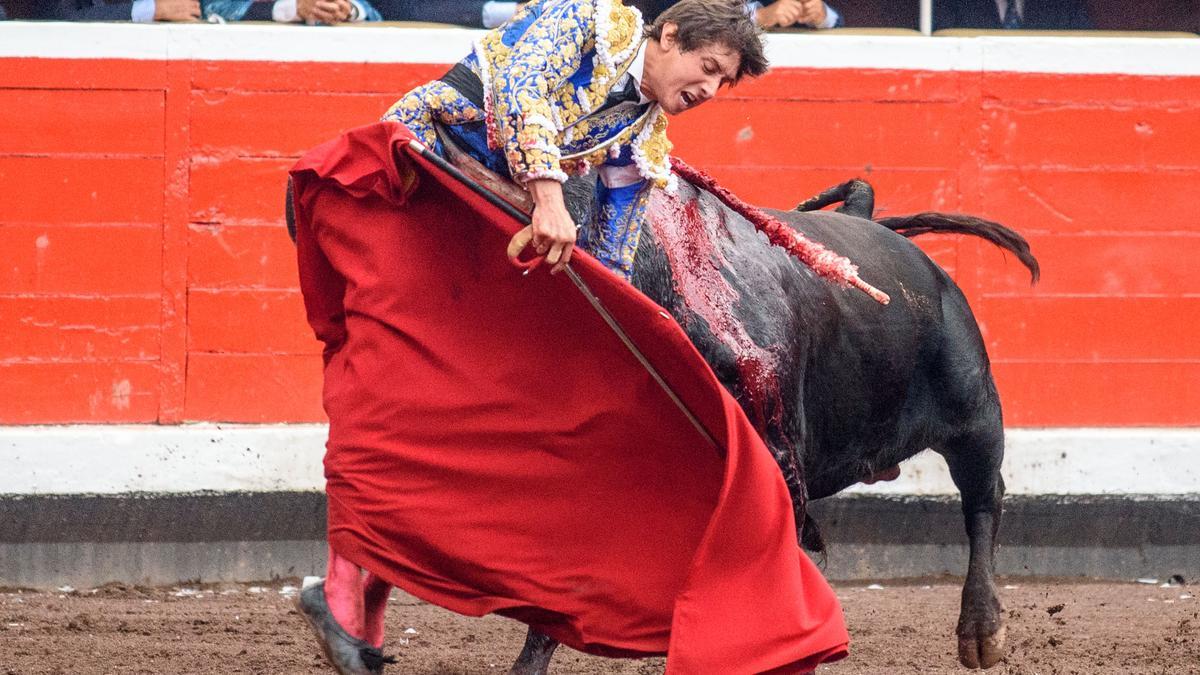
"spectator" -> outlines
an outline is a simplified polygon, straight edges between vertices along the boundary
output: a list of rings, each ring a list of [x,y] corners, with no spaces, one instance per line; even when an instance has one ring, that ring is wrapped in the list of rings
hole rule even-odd
[[[450,24],[476,28],[495,28],[512,17],[519,3],[505,0],[376,0],[376,4],[384,20],[389,21],[412,21]]]
[[[512,17],[519,3],[505,0],[375,0],[384,21],[420,21],[451,24],[479,28],[495,28]],[[745,2],[746,11],[754,15],[758,24],[764,28],[785,27],[804,25],[816,28],[831,28],[843,26],[842,18],[836,10],[820,0],[777,0],[767,4],[755,1]],[[630,0],[626,3],[636,7],[642,12],[644,21],[651,23],[664,11],[679,0]]]
[[[13,11],[12,18],[19,19],[73,21],[133,21],[140,22],[163,21],[188,21],[200,19],[201,13],[199,0],[135,0],[128,2],[107,3],[102,0],[59,0],[47,2],[27,2],[23,12]]]
[[[784,28],[798,25],[822,29],[842,27],[844,23],[840,13],[831,6],[821,0],[777,0],[765,3],[752,0],[744,3],[748,13],[753,13],[757,23],[764,28]],[[667,8],[674,4],[678,0],[630,0],[630,3],[642,10],[645,20],[650,23]]]
[[[348,22],[381,21],[381,15],[368,0],[276,0],[272,2],[257,0],[208,0],[204,6],[204,15],[207,20],[232,21],[273,21],[285,23],[301,22],[313,25],[317,24],[332,25]]]
[[[951,28],[1004,29],[1056,30],[1085,30],[1093,28],[1085,0],[934,0],[933,29],[937,30]]]

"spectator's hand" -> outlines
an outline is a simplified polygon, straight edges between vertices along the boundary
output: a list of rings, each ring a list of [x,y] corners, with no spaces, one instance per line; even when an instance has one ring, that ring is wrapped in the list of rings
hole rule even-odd
[[[797,23],[815,27],[822,27],[827,17],[826,4],[821,0],[798,0],[803,8],[801,15],[796,22]]]
[[[200,4],[198,0],[155,0],[155,9],[154,20],[159,21],[186,21],[199,20],[201,15]]]
[[[334,24],[342,22],[349,18],[352,10],[349,0],[297,0],[297,14],[299,18],[307,23],[317,23]]]
[[[798,24],[819,27],[826,21],[827,15],[826,4],[821,0],[778,0],[773,3],[756,11],[756,21],[762,28],[788,27]]]
[[[804,0],[777,0],[771,4],[756,10],[756,21],[762,28],[787,27],[793,25],[799,20],[805,10]]]

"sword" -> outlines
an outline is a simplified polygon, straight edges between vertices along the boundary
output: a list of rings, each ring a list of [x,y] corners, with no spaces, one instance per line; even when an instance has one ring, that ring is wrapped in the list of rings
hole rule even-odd
[[[695,428],[715,449],[721,449],[716,441],[650,362],[619,323],[612,315],[577,272],[568,265],[564,269],[566,275],[591,306],[664,392]],[[448,174],[461,184],[524,226],[532,224],[530,216],[512,205],[487,188],[471,178],[414,138],[408,144],[410,149]],[[523,265],[526,275],[535,264]]]

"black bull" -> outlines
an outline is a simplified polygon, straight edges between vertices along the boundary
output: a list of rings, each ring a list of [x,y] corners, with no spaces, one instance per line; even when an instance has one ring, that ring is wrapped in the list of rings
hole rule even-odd
[[[769,244],[750,222],[709,193],[681,179],[677,198],[653,197],[639,244],[632,280],[636,287],[675,317],[724,385],[735,395],[772,450],[792,494],[802,541],[812,550],[824,548],[815,524],[803,513],[806,500],[828,497],[928,448],[942,455],[960,492],[970,552],[957,631],[960,662],[969,668],[992,667],[1003,655],[1005,630],[994,578],[994,551],[1004,486],[1000,471],[1004,448],[1001,408],[981,334],[964,296],[953,280],[905,237],[932,231],[979,235],[1014,253],[1037,279],[1038,267],[1023,238],[1001,225],[970,217],[929,213],[872,222],[870,186],[854,180],[801,205],[802,210],[844,200],[843,212],[770,212],[809,238],[853,259],[864,279],[891,295],[890,305],[882,306],[861,292],[840,288],[820,278],[785,251]],[[719,288],[687,289],[698,281],[681,274],[666,245],[698,251],[717,267]],[[545,674],[557,644],[532,629],[512,672],[522,675]],[[731,299],[735,339],[708,308],[690,306],[688,299],[709,298],[720,290]],[[574,179],[567,184],[568,200],[577,222],[587,222],[591,184]],[[761,366],[746,368],[755,355],[770,358],[771,382],[764,388]],[[693,222],[678,223],[682,205]]]

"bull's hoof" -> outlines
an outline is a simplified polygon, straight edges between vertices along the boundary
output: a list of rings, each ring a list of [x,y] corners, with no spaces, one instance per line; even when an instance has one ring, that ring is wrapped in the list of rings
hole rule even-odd
[[[383,656],[382,652],[368,643],[352,636],[335,620],[326,600],[323,581],[304,588],[296,599],[296,606],[299,612],[313,630],[328,661],[340,675],[381,675],[385,663],[394,663],[395,659]]]
[[[1002,625],[990,635],[968,634],[959,633],[958,642],[959,662],[967,668],[976,669],[987,669],[995,665],[1003,658],[1006,635],[1006,627]]]

